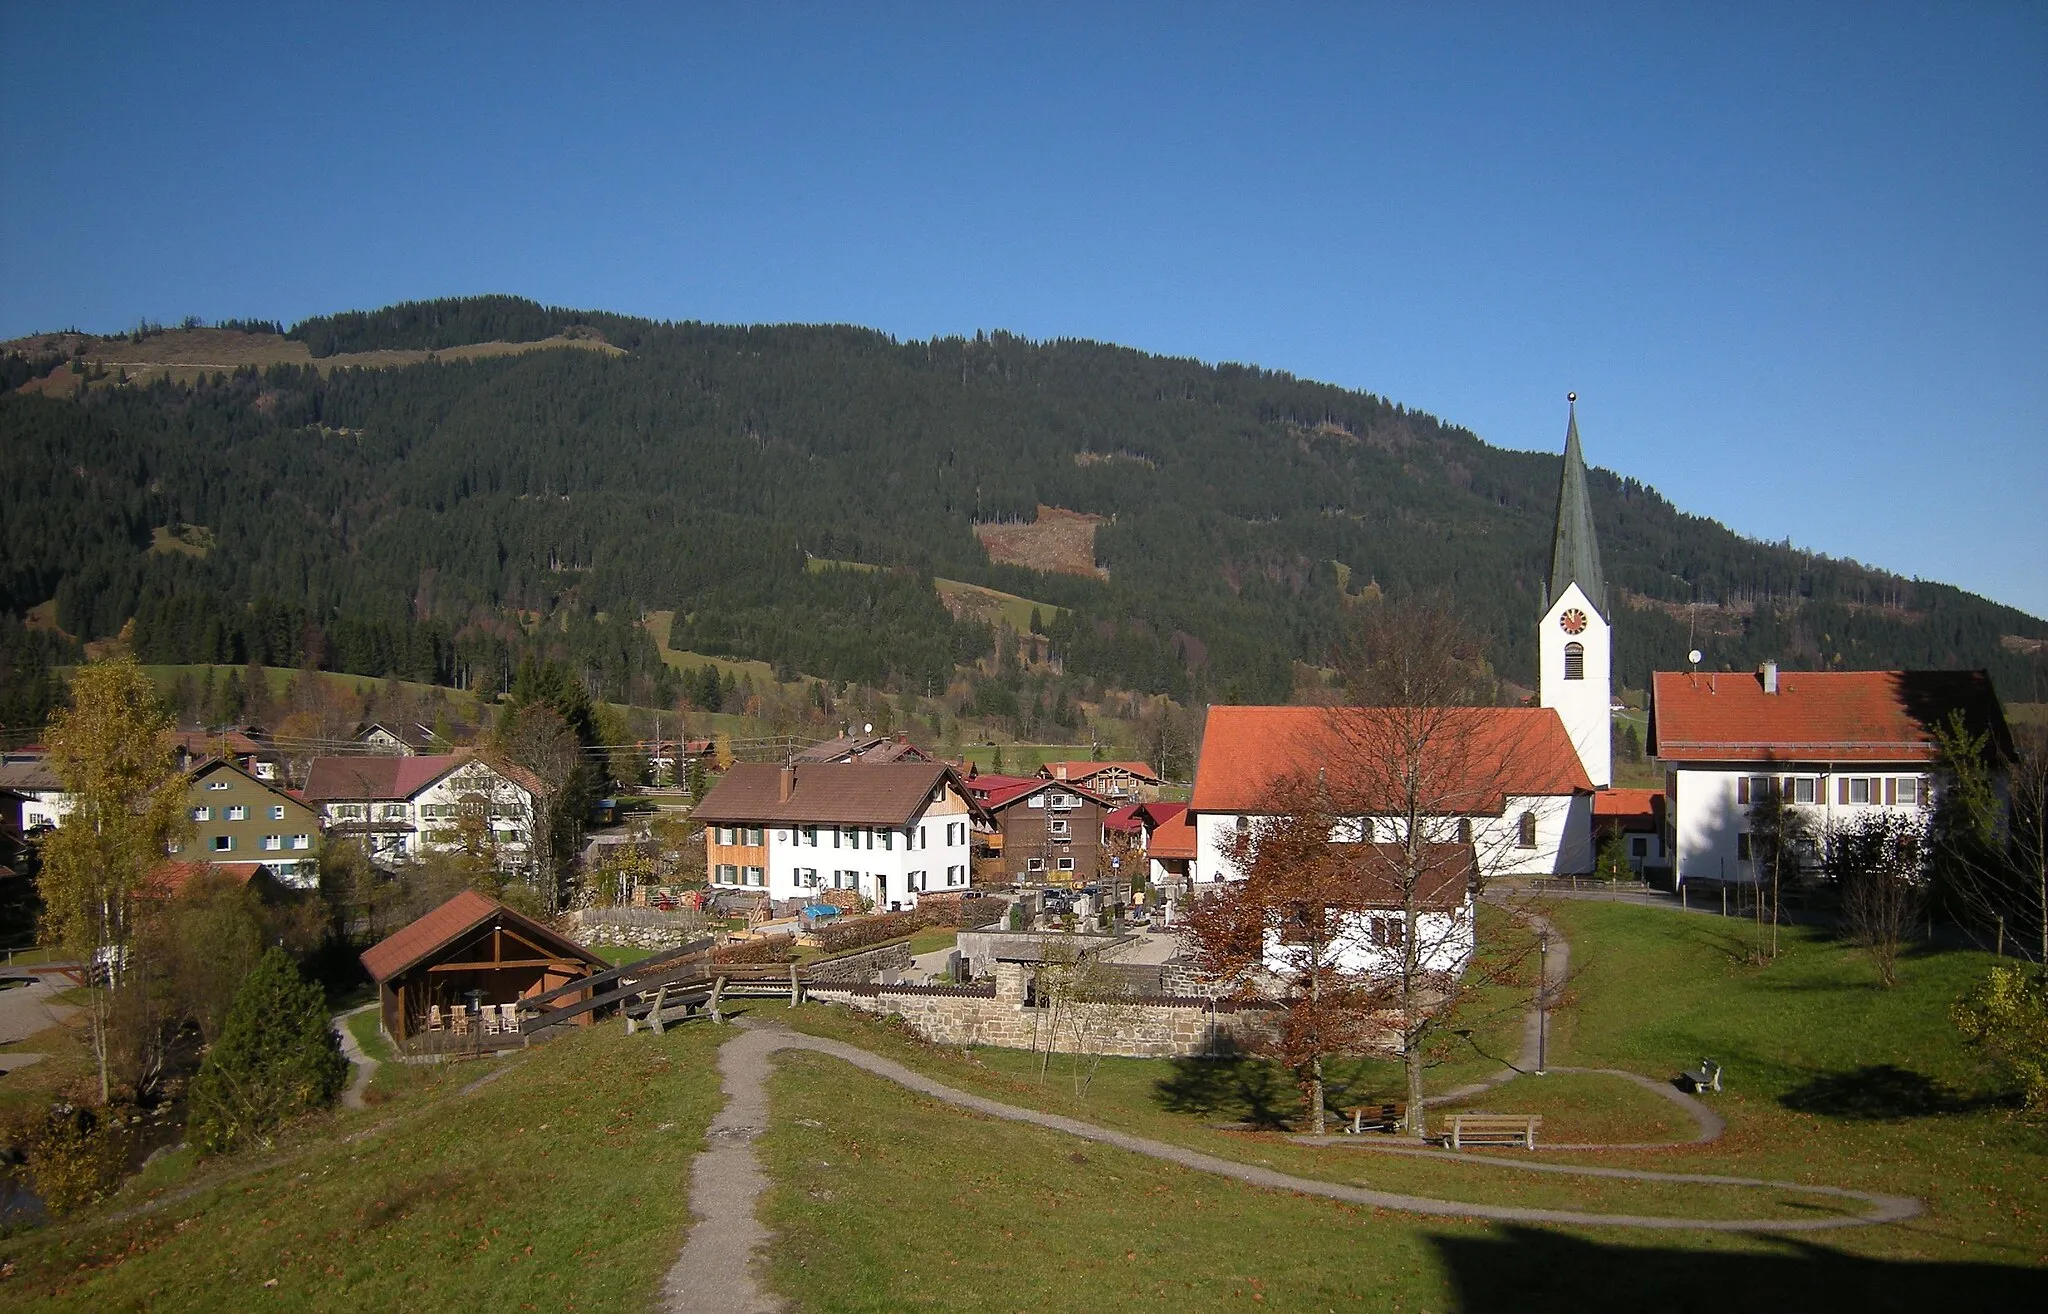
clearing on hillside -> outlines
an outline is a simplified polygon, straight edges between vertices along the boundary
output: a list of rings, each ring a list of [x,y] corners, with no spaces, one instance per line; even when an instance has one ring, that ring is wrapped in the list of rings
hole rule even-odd
[[[1020,634],[1029,632],[1032,613],[1036,610],[1043,624],[1050,624],[1063,609],[1020,596],[952,579],[935,578],[934,583],[942,602],[954,616],[990,622],[1000,619]]]
[[[974,524],[974,531],[993,561],[1044,571],[1107,578],[1109,573],[1097,565],[1094,547],[1096,530],[1106,517],[1039,504],[1033,522],[991,522]]]

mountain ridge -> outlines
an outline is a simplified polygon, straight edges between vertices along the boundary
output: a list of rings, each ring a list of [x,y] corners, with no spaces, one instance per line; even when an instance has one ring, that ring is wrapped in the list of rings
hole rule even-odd
[[[95,638],[132,616],[164,640],[156,656],[192,660],[206,630],[243,630],[260,605],[306,603],[301,629],[381,625],[394,635],[439,626],[428,648],[492,635],[509,653],[532,641],[507,615],[675,609],[688,646],[892,686],[936,681],[982,640],[939,608],[928,579],[938,574],[1068,609],[1050,640],[1076,678],[1198,699],[1281,698],[1327,647],[1350,595],[1369,588],[1445,590],[1470,610],[1504,676],[1529,674],[1559,457],[1487,445],[1471,431],[1386,399],[1255,366],[1210,364],[1069,338],[1035,342],[1002,333],[907,342],[857,326],[730,326],[658,322],[494,298],[421,303],[305,320],[269,341],[305,345],[299,362],[142,378],[138,348],[190,330],[148,332],[120,353],[79,343],[54,367],[81,381],[70,400],[0,397],[0,432],[26,445],[52,507],[77,503],[80,480],[125,506],[123,525],[64,525],[18,498],[0,508],[62,539],[98,536],[99,550],[8,534],[0,560],[0,610],[17,616],[54,595],[67,629]],[[1617,674],[1631,686],[1703,645],[1710,665],[1971,665],[1992,668],[2013,697],[2036,697],[2048,623],[1954,587],[1750,538],[1678,509],[1646,484],[1596,466],[1591,491],[1618,609]],[[1095,549],[1108,580],[1042,574],[990,560],[975,526],[1032,519],[1041,505],[1099,517]],[[221,546],[203,559],[121,565],[118,550],[178,524],[209,525]],[[903,646],[865,660],[819,631],[885,612]],[[507,333],[608,348],[449,358]],[[805,571],[805,554],[894,568],[866,582]],[[178,592],[216,596],[209,619],[170,616]],[[395,351],[434,354],[377,368],[343,358]],[[1,343],[13,378],[44,363]],[[729,569],[702,569],[703,552],[730,554]],[[277,467],[294,470],[294,487],[264,477]]]

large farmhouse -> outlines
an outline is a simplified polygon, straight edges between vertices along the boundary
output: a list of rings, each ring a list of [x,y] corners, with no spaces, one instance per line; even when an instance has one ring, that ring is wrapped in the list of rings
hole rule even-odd
[[[987,819],[958,775],[945,764],[905,760],[877,762],[855,760],[795,764],[737,764],[727,771],[692,813],[705,826],[707,875],[713,889],[757,890],[776,900],[813,896],[820,889],[851,889],[880,909],[914,908],[923,893],[964,889],[970,885],[972,830]]]
[[[307,803],[319,809],[328,834],[360,841],[374,862],[414,861],[431,851],[454,849],[471,835],[490,846],[498,866],[519,871],[530,865],[535,803],[546,789],[532,774],[509,764],[495,766],[466,755],[364,755],[315,759],[303,794]]]
[[[1751,882],[1759,878],[1751,853],[1753,809],[1767,801],[1788,805],[1812,838],[1869,812],[1924,813],[1933,807],[1938,786],[1936,728],[1957,713],[1967,729],[2004,745],[2009,739],[1999,702],[1985,671],[1790,672],[1768,662],[1756,673],[1658,672],[1653,677],[1648,750],[1667,767],[1664,839],[1679,881]]]

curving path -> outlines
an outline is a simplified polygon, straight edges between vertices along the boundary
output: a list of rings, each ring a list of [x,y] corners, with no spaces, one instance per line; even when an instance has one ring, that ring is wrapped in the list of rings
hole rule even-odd
[[[338,1034],[340,1047],[352,1066],[351,1081],[339,1098],[343,1106],[352,1109],[366,1108],[365,1093],[381,1063],[365,1054],[346,1021],[354,1015],[378,1008],[378,1003],[374,1001],[333,1016],[332,1023]]]
[[[1700,1219],[1479,1204],[1388,1192],[1292,1175],[954,1089],[895,1062],[845,1043],[742,1021],[740,1033],[719,1048],[719,1066],[728,1104],[711,1124],[707,1149],[696,1158],[691,1189],[691,1208],[698,1220],[663,1286],[668,1311],[776,1311],[785,1307],[758,1282],[753,1260],[770,1235],[755,1216],[755,1204],[768,1183],[751,1145],[768,1120],[766,1085],[775,1051],[794,1048],[824,1053],[946,1104],[998,1119],[1037,1126],[1267,1189],[1317,1196],[1413,1214],[1526,1223],[1700,1231],[1794,1233],[1898,1222],[1918,1216],[1925,1208],[1918,1199],[1801,1183],[1705,1174],[1666,1173],[1459,1156],[1487,1166],[1601,1178],[1784,1190],[1834,1197],[1867,1206],[1861,1214],[1817,1219]],[[1436,1155],[1439,1151],[1409,1150],[1411,1154]]]

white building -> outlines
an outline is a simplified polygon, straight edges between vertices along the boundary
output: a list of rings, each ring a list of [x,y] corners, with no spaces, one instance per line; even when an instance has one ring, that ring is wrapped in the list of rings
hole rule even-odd
[[[1408,924],[1397,874],[1408,857],[1399,846],[1343,845],[1354,862],[1361,894],[1354,906],[1329,924],[1330,942],[1321,948],[1328,962],[1342,972],[1382,978],[1396,976],[1404,969]],[[1473,845],[1443,844],[1424,848],[1421,875],[1415,883],[1416,965],[1421,972],[1455,976],[1461,973],[1476,949],[1476,909],[1471,878],[1476,864]],[[1264,954],[1267,964],[1299,979],[1312,965],[1314,939],[1286,925],[1266,932]]]
[[[66,793],[61,782],[40,754],[0,754],[0,790],[10,791],[19,801],[19,831],[26,835],[42,829],[57,827],[74,806],[71,796]]]
[[[1768,662],[1756,673],[1657,672],[1653,677],[1648,751],[1667,768],[1665,797],[1666,847],[1674,858],[1677,881],[1750,882],[1760,878],[1752,857],[1752,820],[1757,804],[1782,799],[1812,837],[1871,812],[1925,816],[1933,806],[1939,785],[1934,727],[1959,711],[1972,731],[2006,743],[2008,735],[1998,700],[1985,671],[1783,672]]]
[[[467,754],[359,756],[314,759],[303,796],[320,814],[326,836],[359,840],[374,862],[417,860],[428,853],[458,848],[465,831],[487,834],[500,868],[520,871],[531,864],[535,802],[545,787],[529,773],[511,764],[495,766]]]
[[[956,773],[944,764],[909,760],[873,762],[849,761],[733,765],[694,810],[692,818],[705,824],[707,876],[711,888],[760,891],[775,900],[815,897],[825,889],[853,890],[879,910],[911,909],[927,893],[965,890],[971,883],[971,842],[975,822],[987,820]]]

